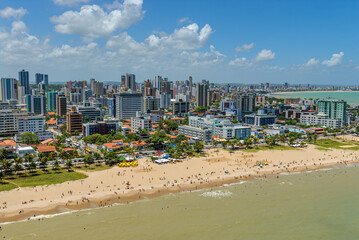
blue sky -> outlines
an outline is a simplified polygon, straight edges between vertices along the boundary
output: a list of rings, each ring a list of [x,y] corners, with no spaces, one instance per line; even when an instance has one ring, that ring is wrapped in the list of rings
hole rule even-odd
[[[36,72],[49,73],[50,82],[59,82],[88,79],[93,77],[100,81],[120,81],[120,75],[128,72],[135,73],[138,81],[154,78],[158,74],[171,80],[185,80],[191,74],[197,82],[205,78],[213,82],[252,83],[268,82],[277,83],[343,84],[356,85],[359,74],[359,13],[359,1],[321,1],[298,0],[282,1],[196,0],[46,0],[0,0],[0,75],[17,77],[17,72],[24,68],[29,71],[33,81]]]

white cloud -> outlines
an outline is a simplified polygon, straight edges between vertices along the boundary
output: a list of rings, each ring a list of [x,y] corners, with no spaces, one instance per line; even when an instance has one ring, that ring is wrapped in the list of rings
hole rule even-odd
[[[240,58],[236,58],[233,60],[229,62],[229,65],[241,67],[249,67],[253,66],[253,61],[246,59],[248,58],[242,57]]]
[[[6,7],[6,8],[0,10],[0,17],[2,18],[6,18],[8,19],[12,18],[17,19],[21,19],[27,12],[27,10],[21,7],[17,9],[14,9],[10,7]]]
[[[320,62],[320,60],[313,58],[311,58],[308,62],[303,65],[303,66],[308,67],[312,67],[318,65]]]
[[[178,21],[179,24],[186,23],[190,21],[189,18],[190,17],[184,17],[179,20]]]
[[[153,34],[146,38],[144,42],[137,42],[130,36],[126,33],[121,34],[110,38],[106,45],[107,48],[112,49],[116,49],[120,51],[132,51],[134,55],[138,50],[140,55],[142,51],[146,51],[171,52],[175,50],[191,50],[198,49],[202,47],[207,43],[210,36],[213,33],[211,28],[207,23],[199,32],[199,26],[195,23],[192,24],[179,29],[175,29],[173,33],[169,35],[164,35],[164,33],[160,36]]]
[[[75,6],[81,3],[87,3],[91,0],[53,0],[54,4],[62,6]]]
[[[142,9],[143,0],[125,0],[123,4],[118,3],[115,9],[109,12],[104,11],[104,9],[97,5],[85,5],[81,7],[80,11],[68,11],[59,16],[55,16],[51,18],[51,21],[56,24],[54,29],[58,32],[64,34],[75,34],[87,38],[105,38],[109,36],[118,29],[125,29],[141,20],[145,12]]]
[[[332,54],[332,57],[330,59],[326,60],[323,61],[322,64],[327,66],[330,67],[335,66],[341,63],[342,61],[342,57],[343,59],[344,54],[345,53],[342,52],[338,53]]]
[[[255,45],[255,43],[251,42],[253,43],[248,44],[244,44],[241,46],[237,46],[235,49],[236,52],[241,52],[250,51]]]
[[[264,61],[273,60],[275,57],[275,53],[270,50],[264,49],[262,51],[261,49],[261,53],[260,51],[255,58],[255,61],[260,62],[260,61]]]

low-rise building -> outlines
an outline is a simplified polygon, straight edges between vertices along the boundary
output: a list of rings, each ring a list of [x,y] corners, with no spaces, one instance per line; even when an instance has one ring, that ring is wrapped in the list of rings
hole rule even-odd
[[[258,113],[256,113],[245,115],[245,122],[246,124],[259,127],[266,126],[270,125],[275,123],[276,116],[272,115],[268,115],[263,113],[262,111],[258,111]]]
[[[138,132],[140,128],[141,129],[145,129],[152,130],[152,124],[151,120],[143,117],[132,117],[131,120],[131,131],[134,132]]]
[[[212,142],[212,130],[208,129],[204,129],[196,127],[193,127],[185,125],[180,125],[178,128],[178,133],[182,135],[194,137],[193,138],[196,140],[202,141],[206,143],[208,143]]]
[[[25,117],[18,117],[16,118],[17,122],[17,128],[19,133],[29,132],[33,133],[38,132],[44,132],[45,130],[45,117],[43,116],[27,116]]]

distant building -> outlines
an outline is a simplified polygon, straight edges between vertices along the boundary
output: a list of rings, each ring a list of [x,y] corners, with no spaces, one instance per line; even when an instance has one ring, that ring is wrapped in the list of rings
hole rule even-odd
[[[56,112],[56,100],[58,93],[56,92],[47,92],[47,111]]]
[[[42,82],[47,86],[48,84],[48,75],[46,74],[36,73],[35,75],[35,79],[36,85],[37,85]]]
[[[254,94],[242,94],[238,96],[237,97],[237,108],[241,110],[243,112],[253,112],[255,111],[255,107],[256,95]]]
[[[13,78],[1,78],[0,91],[0,100],[3,102],[8,102],[11,100],[15,99],[15,81],[17,81]]]
[[[143,112],[145,112],[155,110],[159,110],[160,108],[160,99],[152,96],[145,96],[147,97],[143,97]]]
[[[136,112],[140,111],[141,113],[143,109],[142,93],[135,93],[123,92],[125,93],[120,93],[115,95],[116,100],[116,118],[121,119],[131,119],[132,117],[136,117]]]
[[[172,103],[172,113],[175,115],[180,116],[187,115],[189,111],[190,103],[187,101],[182,101],[180,98],[180,101],[176,101]]]
[[[25,101],[24,102],[27,106],[27,111],[30,112],[31,112],[37,115],[46,114],[46,97],[42,95],[25,95],[24,97]]]
[[[63,93],[59,93],[56,97],[56,111],[57,115],[61,116],[65,116],[67,111],[67,101],[66,97]]]
[[[232,99],[226,98],[220,102],[220,111],[223,112],[226,110],[224,109],[236,109],[237,107],[237,101]]]
[[[208,100],[208,85],[205,83],[197,83],[196,90],[197,106],[201,106],[206,107],[209,105]]]
[[[83,124],[82,118],[82,114],[78,112],[75,106],[72,106],[70,111],[67,113],[66,117],[67,127],[67,131],[71,134],[69,135],[74,135],[76,132],[81,133],[82,133],[82,122]]]
[[[77,111],[82,114],[83,120],[84,121],[86,116],[89,116],[91,119],[91,121],[95,121],[100,119],[101,117],[101,109],[95,107],[87,106],[77,106]]]
[[[23,68],[23,70],[19,72],[19,85],[24,87],[25,91],[25,94],[23,95],[30,94],[29,79],[29,72],[24,70]],[[20,95],[19,98],[20,100]]]

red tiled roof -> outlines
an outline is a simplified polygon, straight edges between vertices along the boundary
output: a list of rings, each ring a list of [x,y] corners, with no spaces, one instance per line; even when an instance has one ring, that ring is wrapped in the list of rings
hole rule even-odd
[[[16,144],[15,141],[11,140],[5,140],[1,142],[0,141],[0,146],[11,146],[15,147]]]
[[[38,152],[41,153],[56,152],[56,150],[55,146],[49,146],[43,145],[39,145],[37,148]]]

